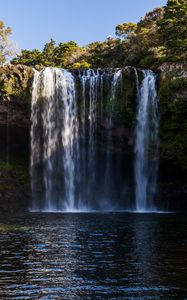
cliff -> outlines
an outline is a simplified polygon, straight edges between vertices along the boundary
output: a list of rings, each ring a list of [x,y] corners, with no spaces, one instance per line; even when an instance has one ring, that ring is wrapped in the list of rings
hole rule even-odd
[[[159,88],[158,92],[159,98],[160,126],[160,197],[162,202],[166,201],[166,199],[169,199],[168,204],[168,208],[172,207],[174,209],[182,209],[187,207],[186,199],[187,195],[187,184],[186,180],[187,172],[187,64],[177,63],[165,63],[159,67]]]
[[[182,168],[187,169],[187,102],[187,65],[183,64],[175,63],[177,64],[163,64],[159,69],[160,73],[159,86],[159,95],[160,125],[160,153],[163,160],[169,161],[176,165],[180,165]]]
[[[30,122],[30,110],[31,90],[33,74],[33,70],[29,67],[21,65],[4,65],[0,67],[0,124],[6,124],[20,126],[28,126]]]
[[[30,196],[29,177],[29,139],[31,96],[31,92],[33,76],[33,71],[30,67],[19,65],[5,65],[0,68],[0,136],[2,143],[2,147],[0,155],[0,166],[3,171],[0,174],[0,183],[1,187],[0,200],[0,209],[7,210],[17,210],[19,206],[27,208]],[[161,202],[169,197],[170,202],[167,207],[186,207],[185,199],[187,191],[186,181],[185,180],[187,168],[187,69],[186,64],[172,63],[165,63],[156,70],[158,74],[158,89],[160,121],[160,196]],[[122,80],[117,92],[115,105],[113,113],[114,125],[112,129],[108,128],[107,117],[107,102],[109,101],[106,90],[111,87],[105,82],[103,87],[104,91],[103,96],[103,108],[102,118],[98,118],[98,131],[97,133],[101,148],[105,147],[105,140],[103,143],[103,132],[107,130],[112,130],[112,136],[114,148],[112,151],[121,153],[130,160],[133,160],[134,151],[133,153],[135,119],[137,103],[136,102],[136,77],[133,67],[127,67],[122,70]],[[25,184],[19,176],[12,178],[13,172],[16,168],[24,173]],[[76,79],[78,102],[81,98],[80,81]],[[83,70],[72,70],[76,78]],[[105,72],[112,73],[112,69],[106,69]],[[140,78],[141,78],[141,70],[137,70]],[[19,196],[24,194],[24,198]]]

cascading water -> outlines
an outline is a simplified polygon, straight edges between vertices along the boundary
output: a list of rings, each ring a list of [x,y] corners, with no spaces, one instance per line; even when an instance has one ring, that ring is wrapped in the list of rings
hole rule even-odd
[[[112,187],[112,183],[111,172],[112,174],[111,165],[111,149],[113,145],[112,135],[113,121],[113,113],[115,102],[116,96],[116,92],[119,84],[120,84],[122,76],[122,70],[119,70],[114,73],[112,78],[111,79],[111,91],[109,97],[108,118],[107,123],[107,127],[108,129],[106,135],[106,151],[105,168],[104,181],[103,202],[105,207],[110,206],[108,205],[112,206],[110,202],[110,199],[112,191],[111,189]]]
[[[70,72],[66,70],[54,68],[46,68],[39,72],[35,71],[33,86],[31,114],[31,183],[33,199],[32,210],[37,211],[73,211],[129,209],[125,203],[129,203],[127,192],[124,193],[126,179],[129,175],[129,171],[124,169],[121,157],[116,150],[116,140],[113,136],[118,136],[115,117],[125,102],[121,92],[124,86],[123,76],[129,76],[134,73],[134,69],[116,70],[86,70]],[[155,75],[150,71],[144,71],[144,79],[139,88],[138,72],[135,69],[137,84],[137,91],[139,103],[137,118],[135,161],[136,196],[137,210],[141,211],[153,208],[152,202],[156,191],[156,182],[158,139],[157,101],[155,86]],[[151,160],[147,158],[150,150]],[[128,185],[131,180],[127,179]]]
[[[85,120],[82,122],[83,144],[85,145],[87,139],[87,147],[82,147],[80,155],[82,155],[83,168],[82,177],[86,179],[82,185],[83,194],[80,201],[82,209],[89,208],[89,202],[94,202],[97,209],[111,210],[114,204],[112,203],[111,196],[112,183],[111,174],[112,174],[110,148],[112,148],[112,136],[111,132],[112,126],[113,108],[116,96],[116,91],[122,77],[122,70],[115,70],[112,74],[99,71],[88,70],[79,75],[82,89],[82,112]],[[103,119],[103,113],[104,101],[103,97],[104,91],[104,85],[108,90],[107,97],[108,101],[106,111],[107,109],[107,118],[105,118],[105,125],[107,133],[105,133],[106,137],[106,145],[105,154],[102,160],[101,164],[103,167],[100,185],[98,188],[98,178],[96,170],[98,170],[98,165],[100,165],[99,159],[97,153],[97,139],[96,132],[98,119]],[[86,103],[88,103],[87,108],[87,113],[85,112],[86,108]],[[85,165],[85,157],[87,162]],[[86,121],[86,115],[88,119]],[[84,127],[88,127],[88,130]],[[89,199],[92,198],[92,201]]]
[[[97,97],[98,91],[99,75],[97,71],[97,73],[93,70],[87,70],[86,75],[85,79],[83,75],[83,80],[86,80],[88,95],[88,122],[84,123],[84,125],[88,124],[88,137],[87,158],[87,171],[85,174],[85,179],[87,176],[87,179],[85,183],[86,188],[85,192],[86,198],[85,200],[87,208],[89,207],[89,203],[90,191],[94,191],[94,189],[96,177],[94,165],[96,162],[96,155],[95,140],[94,136],[95,132],[96,120],[97,115],[96,111]],[[83,94],[84,92],[83,98],[85,101],[86,97],[86,89],[84,90],[83,88]],[[84,132],[86,132],[86,128],[84,128]],[[84,157],[83,160],[85,159]]]
[[[77,110],[75,98],[75,85],[73,76],[70,72],[60,69],[47,68],[39,73],[36,71],[33,86],[32,112],[31,117],[32,121],[31,132],[31,166],[32,190],[34,197],[33,210],[41,209],[49,211],[58,210],[73,210],[75,205],[75,177],[78,158],[78,133]],[[37,199],[37,190],[43,186],[43,200],[41,204],[41,199]],[[37,181],[42,171],[43,182]],[[65,197],[66,201],[61,201]],[[61,185],[58,184],[61,179]]]
[[[154,203],[154,199],[156,194],[157,188],[157,181],[158,159],[158,129],[159,123],[157,111],[157,102],[156,81],[156,77],[152,71],[143,71],[144,78],[141,84],[140,88],[138,87],[137,99],[138,99],[137,121],[136,130],[135,153],[135,183],[136,210],[140,212],[143,211],[152,211],[156,210]],[[139,82],[137,79],[137,85]]]

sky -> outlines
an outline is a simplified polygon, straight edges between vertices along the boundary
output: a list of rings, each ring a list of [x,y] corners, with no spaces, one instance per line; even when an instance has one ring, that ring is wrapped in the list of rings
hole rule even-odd
[[[166,5],[167,0],[6,0],[4,1],[0,0],[1,4],[0,20],[4,21],[5,25],[11,27],[13,31],[12,37],[11,38],[16,45],[18,50],[23,49],[43,49],[44,44],[52,38],[58,43],[73,40],[82,46],[94,41],[103,41],[108,37],[114,35],[116,25],[125,22],[137,22],[149,11],[157,7]]]

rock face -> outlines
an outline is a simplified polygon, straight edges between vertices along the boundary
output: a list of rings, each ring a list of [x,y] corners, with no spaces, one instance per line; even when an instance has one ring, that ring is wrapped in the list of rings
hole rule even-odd
[[[0,184],[3,188],[0,191],[0,209],[4,211],[14,211],[27,208],[30,196],[29,173],[29,143],[31,90],[33,77],[33,71],[30,67],[19,65],[5,65],[0,67],[0,137],[2,146],[0,152],[0,170],[5,161],[7,168],[11,165],[15,168],[20,166],[24,169],[26,184],[22,185],[21,181],[15,181],[9,177],[4,177],[0,173]],[[184,200],[187,192],[185,178],[187,174],[187,68],[186,64],[176,63],[166,63],[159,67],[157,71],[159,75],[158,84],[160,123],[160,203],[165,203],[168,197],[168,209],[181,208],[187,207],[187,205]],[[128,67],[122,70],[123,76],[122,83],[117,93],[118,100],[116,104],[114,118],[115,120],[113,128],[109,128],[105,113],[98,121],[98,130],[97,134],[100,141],[100,147],[104,149],[105,145],[103,141],[104,132],[109,129],[112,133],[112,138],[114,142],[112,151],[122,154],[127,158],[132,161],[134,155],[133,150],[136,107],[136,81],[134,68]],[[81,96],[80,87],[77,80],[77,96],[79,100]],[[81,71],[73,70],[76,77]],[[112,72],[109,68],[106,72]],[[139,77],[141,77],[141,71],[139,71]],[[110,88],[105,85],[104,89]]]
[[[159,83],[159,95],[160,127],[160,191],[161,201],[165,201],[166,197],[170,200],[168,204],[168,208],[172,207],[174,209],[183,207],[187,208],[187,204],[185,200],[187,197],[186,181],[187,175],[187,64],[177,63],[166,63],[159,67],[160,74]]]
[[[30,122],[30,110],[31,88],[33,75],[33,71],[30,67],[19,65],[5,65],[0,67],[0,124],[6,124],[20,126],[28,126]]]
[[[159,87],[159,95],[160,125],[160,151],[162,160],[169,161],[175,165],[180,165],[180,167],[187,170],[187,159],[186,155],[187,151],[187,65],[177,64],[171,64],[167,65],[165,64],[160,67],[161,72],[160,76]]]
[[[32,83],[33,73],[32,69],[26,66],[4,65],[0,67],[0,139],[1,143],[0,156],[0,210],[4,212],[13,212],[26,210],[28,208],[30,195],[29,170],[29,138],[30,116],[31,87]]]
[[[176,76],[182,78],[184,77],[187,78],[187,65],[186,63],[182,63],[176,62],[178,63],[163,63],[158,69],[158,70],[160,73],[160,79],[163,80],[168,77],[168,74],[171,73],[178,75]]]

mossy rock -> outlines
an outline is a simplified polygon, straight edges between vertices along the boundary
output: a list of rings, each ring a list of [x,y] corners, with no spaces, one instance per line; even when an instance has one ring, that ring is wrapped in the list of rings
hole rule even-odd
[[[185,75],[185,70],[173,69],[170,68],[170,71],[165,73],[161,78],[159,84],[159,106],[161,119],[160,124],[160,147],[161,159],[170,161],[175,164],[187,169],[187,159],[186,155],[187,151],[187,78]]]
[[[20,98],[20,101],[25,102],[23,101],[27,101],[32,98],[31,97],[31,88],[33,76],[33,72],[32,68],[26,66],[18,65],[2,65],[0,69],[0,93],[1,99],[2,97],[4,101],[9,100],[15,96]]]

